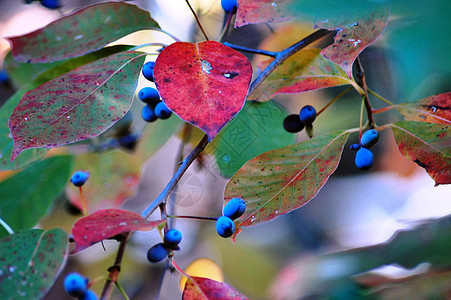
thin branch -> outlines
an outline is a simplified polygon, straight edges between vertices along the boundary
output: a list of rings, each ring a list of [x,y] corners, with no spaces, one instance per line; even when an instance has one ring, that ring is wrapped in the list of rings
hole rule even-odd
[[[275,58],[258,76],[252,83],[249,89],[248,95],[251,95],[257,88],[270,74],[273,70],[289,57],[298,51],[304,48],[314,42],[328,35],[337,32],[335,31],[331,31],[324,29],[319,29],[307,37],[282,51],[278,52]]]
[[[197,23],[201,30],[206,40],[208,41],[209,39],[199,19],[196,13],[192,7],[189,2],[189,0],[185,0],[185,1],[190,9],[195,18]]]
[[[383,97],[375,92],[368,88],[368,92],[381,100],[389,105],[394,106],[395,104],[387,99]]]
[[[226,22],[223,28],[221,33],[220,34],[218,41],[221,42],[222,42],[223,38],[224,38],[226,33],[228,33],[228,28],[229,30],[230,25],[233,15],[233,13],[231,12],[229,12],[228,15]]]
[[[252,53],[257,54],[268,56],[275,58],[279,53],[280,52],[276,52],[258,49],[254,49],[242,46],[236,45],[226,42],[223,44],[225,45],[236,50]]]
[[[213,221],[217,221],[218,218],[216,217],[208,217],[194,216],[176,215],[167,215],[168,218],[174,218],[191,219],[202,220]]]
[[[121,240],[116,256],[114,264],[108,269],[109,273],[107,281],[105,283],[100,300],[110,299],[112,293],[120,272],[121,267],[121,263],[124,255],[126,246],[129,239],[131,235],[131,232],[127,232],[129,233],[124,234]]]
[[[363,68],[359,57],[357,57],[356,62],[357,71],[356,74],[356,81],[358,85],[362,88],[365,93],[363,96],[368,119],[369,128],[375,128],[375,124],[373,116],[371,103],[370,103],[368,95],[368,88],[366,82],[364,69]]]
[[[350,86],[339,94],[333,99],[325,106],[319,111],[318,110],[317,116],[319,115],[324,111],[331,105],[340,98],[348,92],[354,87]]]
[[[165,202],[167,198],[184,173],[185,173],[188,168],[196,158],[204,149],[208,143],[208,137],[206,134],[196,147],[181,163],[180,167],[160,194],[144,211],[141,215],[142,217],[147,218],[158,208],[161,203]]]

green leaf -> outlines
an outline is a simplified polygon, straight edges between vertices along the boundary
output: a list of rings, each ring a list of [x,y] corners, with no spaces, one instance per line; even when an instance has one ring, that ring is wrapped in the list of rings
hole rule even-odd
[[[60,195],[69,179],[72,165],[72,156],[55,156],[33,164],[28,168],[21,171],[8,178],[0,183],[0,215],[4,221],[10,225],[13,230],[29,229],[36,225],[42,217],[46,215],[54,200]],[[6,235],[6,231],[0,228],[0,236]]]
[[[402,121],[393,124],[391,126],[400,152],[405,156],[424,168],[431,177],[435,181],[436,185],[443,184],[451,184],[451,126],[447,126],[443,124],[437,124],[409,121]]]
[[[268,221],[302,206],[315,197],[330,176],[336,169],[340,160],[342,151],[349,135],[348,131],[337,131],[316,137],[307,141],[288,146],[283,148],[267,152],[249,161],[231,178],[226,187],[224,197],[226,202],[233,198],[238,197],[244,199],[246,203],[246,212],[236,222],[238,226],[235,235],[241,231],[238,227],[253,226]]]
[[[103,132],[125,115],[131,105],[140,70],[145,56],[136,52],[128,51],[126,52],[118,53],[82,66],[50,81],[25,94],[11,116],[9,123],[14,142],[14,147],[12,155],[12,161],[22,151],[28,148],[36,148],[43,147],[47,148],[59,146],[97,136]]]
[[[126,51],[132,47],[125,45],[107,47],[95,52],[76,58],[52,64],[46,64],[54,66],[49,69],[42,70],[42,73],[34,74],[32,70],[25,66],[35,66],[32,64],[23,64],[17,63],[17,73],[21,75],[23,71],[29,78],[26,84],[13,95],[0,109],[0,170],[7,170],[23,168],[30,163],[43,157],[47,151],[46,149],[28,149],[23,152],[12,163],[10,160],[13,148],[13,142],[8,123],[10,117],[14,109],[18,104],[20,100],[27,91],[31,90],[52,79],[83,65],[118,52]]]
[[[413,102],[397,104],[396,107],[405,119],[409,121],[413,121],[433,123],[451,125],[451,92],[446,93],[430,96],[420,100]]]
[[[79,56],[95,51],[124,36],[139,30],[154,28],[159,28],[159,26],[150,16],[149,12],[139,9],[137,6],[120,2],[109,2],[90,6],[53,22],[43,28],[22,36],[8,38],[12,44],[12,53],[17,60],[24,62],[38,62],[43,63],[56,61]]]
[[[222,176],[230,178],[246,162],[252,158],[265,152],[286,146],[295,142],[295,135],[287,132],[283,129],[283,119],[286,117],[287,113],[284,107],[274,101],[263,102],[265,103],[247,101],[241,112],[228,124],[223,129],[207,148],[205,152],[213,151],[216,158],[217,164]],[[278,137],[276,138],[267,138],[269,137]]]
[[[321,54],[321,49],[305,49],[299,51],[291,56],[276,68],[258,87],[248,98],[250,100],[267,101],[279,93],[299,93],[329,87],[349,84],[353,83],[347,76],[344,70],[338,65],[324,58]],[[272,60],[264,62],[262,69],[268,65]]]
[[[22,299],[42,299],[56,280],[67,258],[67,235],[63,230],[56,228],[46,231],[38,229],[23,231],[17,233],[6,237],[0,240],[0,298],[5,300]]]

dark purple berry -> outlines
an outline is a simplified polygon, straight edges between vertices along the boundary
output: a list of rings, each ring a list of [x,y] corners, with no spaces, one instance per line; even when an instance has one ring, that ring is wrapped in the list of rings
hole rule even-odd
[[[82,297],[85,293],[87,290],[87,279],[77,273],[71,273],[66,276],[66,277],[64,281],[64,288],[66,292],[70,295],[74,297]]]
[[[299,115],[295,114],[291,114],[286,117],[283,122],[283,126],[286,131],[292,133],[296,133],[302,131],[304,127],[304,125],[300,120]]]
[[[360,169],[363,170],[367,170],[371,168],[374,162],[374,157],[373,153],[369,150],[365,148],[361,147],[356,153],[355,161],[355,165]]]
[[[172,115],[172,111],[166,106],[164,102],[160,101],[155,107],[155,114],[158,118],[162,119],[166,119],[170,117]]]
[[[362,134],[362,135],[360,143],[362,147],[366,148],[370,148],[375,145],[378,141],[379,139],[379,135],[378,131],[374,129],[371,129]]]
[[[237,0],[221,0],[221,5],[224,11],[228,13],[233,11],[237,6]]]
[[[145,63],[142,69],[142,73],[144,77],[148,80],[152,82],[154,82],[154,68],[155,62],[151,62],[153,61]]]
[[[149,105],[145,105],[147,106],[144,106],[141,112],[141,115],[144,121],[145,120],[147,122],[152,122],[158,119],[154,111],[154,108]]]
[[[182,238],[182,234],[179,230],[175,229],[170,229],[164,236],[164,244],[168,247],[174,250],[178,250],[179,249],[178,244],[181,242]]]
[[[306,125],[312,124],[313,122],[316,118],[316,111],[314,107],[309,105],[305,105],[300,111],[299,115],[300,121]]]
[[[153,107],[155,107],[160,101],[160,96],[158,92],[155,88],[149,87],[143,87],[138,93],[138,98],[145,103]]]
[[[88,180],[90,173],[88,172],[80,171],[76,171],[72,176],[70,179],[70,180],[75,186],[79,187],[83,185]]]
[[[49,9],[57,9],[61,7],[62,6],[59,0],[40,0],[41,5]]]
[[[169,254],[170,250],[168,247],[167,247],[162,243],[158,243],[150,248],[147,253],[147,259],[151,262],[158,262],[164,259]]]
[[[240,198],[233,198],[225,205],[223,211],[223,216],[228,217],[232,220],[234,220],[238,218],[242,215],[244,214],[246,208],[246,204],[244,200]]]
[[[360,149],[361,147],[361,145],[359,144],[351,144],[350,146],[350,150],[351,150],[355,151]]]
[[[222,217],[219,217],[216,223],[216,229],[218,234],[222,237],[227,238],[233,235],[235,231],[235,227],[234,223],[230,218],[225,216],[220,216]]]

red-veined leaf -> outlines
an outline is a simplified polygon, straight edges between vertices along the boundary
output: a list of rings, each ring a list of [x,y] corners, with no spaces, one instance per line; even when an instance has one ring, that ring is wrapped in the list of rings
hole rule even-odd
[[[347,131],[337,131],[316,137],[310,140],[267,152],[254,158],[246,163],[229,181],[225,190],[225,202],[236,197],[244,199],[246,203],[246,211],[240,218],[236,220],[237,228],[235,236],[241,231],[240,227],[247,226],[252,226],[269,221],[304,205],[316,195],[337,167],[345,144],[349,135]]]
[[[126,35],[142,29],[151,28],[159,28],[159,25],[150,17],[149,12],[139,9],[137,6],[120,2],[109,2],[94,5],[83,9],[53,22],[43,28],[22,36],[8,38],[12,45],[12,52],[15,58],[22,62],[38,62],[40,63],[56,61],[79,56],[97,50],[118,39]]]
[[[303,49],[291,56],[276,68],[257,88],[248,98],[250,100],[265,101],[269,100],[279,93],[299,93],[317,89],[347,84],[351,84],[351,81],[340,66],[326,59],[320,53],[322,49]],[[265,61],[264,68],[273,60]]]
[[[67,258],[67,235],[63,230],[57,228],[46,231],[37,229],[17,232],[0,240],[0,299],[42,299],[57,279]]]
[[[252,75],[252,66],[244,55],[220,43],[213,41],[206,41],[197,44],[181,42],[174,43],[167,47],[161,52],[156,61],[154,71],[155,82],[162,98],[166,105],[181,118],[203,130],[208,135],[209,140],[213,139],[222,128],[240,111],[243,106]]]
[[[163,220],[155,221],[149,221],[138,214],[134,212],[117,209],[105,209],[97,211],[92,214],[78,220],[74,225],[72,229],[73,238],[76,244],[76,249],[71,253],[76,253],[81,251],[100,241],[110,238],[122,233],[134,231],[149,231],[166,221]]]
[[[338,31],[333,44],[322,50],[323,56],[342,67],[346,72],[348,76],[352,79],[352,66],[354,61],[361,52],[378,38],[385,28],[388,22],[390,11],[388,5],[378,9],[365,12],[358,15],[348,15],[333,20],[327,19],[316,22],[315,28],[322,28]]]
[[[89,138],[99,135],[125,115],[131,105],[140,70],[145,57],[137,52],[128,51],[106,57],[80,67],[45,83],[37,88],[26,93],[14,110],[9,122],[9,126],[13,137],[14,145],[11,161],[22,151],[29,148],[47,148],[59,146]]]
[[[266,22],[281,22],[286,21],[292,18],[297,15],[297,11],[292,8],[293,0],[261,0],[257,1],[251,0],[238,0],[238,7],[237,14],[235,22],[235,27],[243,26],[248,24],[252,24]]]
[[[226,300],[243,300],[248,298],[238,292],[234,289],[228,285],[222,282],[215,281],[211,279],[199,277],[190,277],[186,282],[182,297],[183,300],[217,300],[221,299]]]
[[[451,92],[445,93],[431,96],[420,100],[415,102],[397,104],[396,107],[406,120],[411,121],[415,121],[431,123],[444,124],[451,125]]]
[[[451,184],[451,127],[441,124],[437,124],[409,121],[401,121],[391,125],[399,149],[402,154],[416,163],[425,169],[437,185],[442,184]]]

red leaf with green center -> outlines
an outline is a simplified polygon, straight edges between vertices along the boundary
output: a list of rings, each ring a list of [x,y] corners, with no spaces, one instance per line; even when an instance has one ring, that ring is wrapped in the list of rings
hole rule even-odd
[[[214,300],[221,299],[240,300],[249,299],[238,292],[227,284],[210,279],[206,278],[198,277],[190,277],[187,281],[183,292],[182,299],[185,300]]]
[[[399,149],[402,154],[424,168],[431,177],[435,181],[436,185],[443,184],[451,184],[451,127],[441,124],[437,124],[409,121],[403,121],[392,124],[392,129]]]
[[[354,15],[338,18],[334,20],[325,19],[316,23],[314,28],[323,28],[331,30],[337,30],[338,32],[334,39],[334,43],[321,51],[322,55],[333,62],[341,66],[346,72],[348,76],[352,79],[352,66],[354,61],[360,53],[367,47],[376,41],[387,25],[390,12],[389,7],[383,7],[374,11],[369,11],[364,14]]]
[[[431,96],[420,100],[415,102],[397,104],[396,107],[406,120],[410,121],[414,121],[431,123],[444,124],[448,125],[451,124],[451,92],[445,93]]]
[[[352,82],[340,66],[326,59],[320,55],[321,49],[305,49],[298,52],[291,56],[276,68],[257,88],[248,98],[250,100],[265,101],[269,100],[279,93],[299,93],[317,89],[348,84],[352,84]],[[266,67],[272,60],[268,60],[262,67]]]
[[[134,231],[149,231],[153,229],[157,226],[165,222],[164,220],[154,221],[149,221],[134,212],[117,209],[105,209],[97,211],[92,214],[78,220],[74,225],[72,229],[73,238],[76,244],[76,249],[71,253],[77,253],[87,248],[96,243],[123,233]]]
[[[129,51],[112,55],[82,66],[50,81],[25,94],[15,109],[9,121],[9,125],[14,141],[14,146],[11,162],[22,151],[28,148],[47,148],[59,146],[89,138],[99,135],[125,115],[131,105],[140,70],[145,57],[136,52]]]
[[[150,17],[149,12],[140,9],[136,6],[120,2],[108,2],[94,5],[81,10],[53,22],[43,28],[22,36],[8,38],[12,45],[12,52],[15,58],[22,62],[37,62],[42,63],[55,61],[80,56],[89,52],[95,51],[120,38],[136,31],[151,28],[159,28],[159,25]]]
[[[245,26],[243,25],[267,22],[281,22],[286,21],[294,17],[298,14],[298,11],[293,9],[293,0],[261,0],[257,1],[251,0],[238,0],[238,7],[237,14],[235,22],[235,27]]]
[[[196,126],[205,132],[211,141],[217,134],[243,107],[252,75],[252,66],[246,57],[240,53],[220,43],[213,41],[206,41],[197,44],[181,42],[174,43],[167,47],[161,52],[156,61],[154,71],[155,82],[159,91],[160,95],[167,106],[182,119]]]
[[[316,137],[310,140],[267,152],[254,158],[246,163],[230,180],[226,186],[224,199],[226,203],[233,198],[243,198],[246,203],[246,211],[240,218],[235,221],[237,225],[235,236],[241,231],[240,227],[247,226],[252,226],[269,221],[304,205],[316,195],[337,167],[345,144],[350,132],[338,131]]]
[[[55,282],[64,265],[67,258],[67,235],[62,229],[53,229],[46,231],[38,229],[21,231],[0,240],[0,299],[42,299]]]

